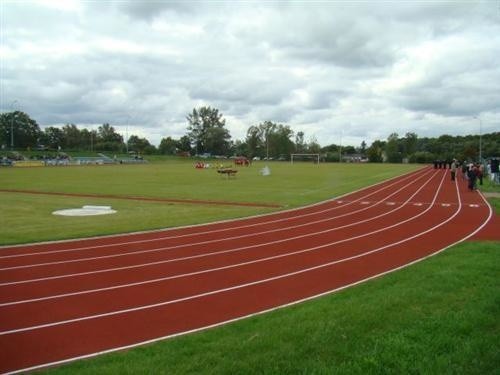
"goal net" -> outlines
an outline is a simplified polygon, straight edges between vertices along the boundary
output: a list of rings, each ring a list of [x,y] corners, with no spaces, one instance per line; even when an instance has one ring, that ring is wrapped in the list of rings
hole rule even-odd
[[[294,162],[301,161],[305,161],[312,162],[316,164],[319,164],[320,160],[320,154],[305,154],[301,153],[299,154],[291,154],[291,163],[293,164]]]

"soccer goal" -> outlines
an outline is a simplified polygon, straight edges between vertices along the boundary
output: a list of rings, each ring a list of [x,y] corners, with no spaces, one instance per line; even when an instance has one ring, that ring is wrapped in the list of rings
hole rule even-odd
[[[300,153],[302,154],[291,154],[291,162],[293,165],[294,161],[311,161],[316,164],[319,164],[320,160],[320,154],[306,154]]]

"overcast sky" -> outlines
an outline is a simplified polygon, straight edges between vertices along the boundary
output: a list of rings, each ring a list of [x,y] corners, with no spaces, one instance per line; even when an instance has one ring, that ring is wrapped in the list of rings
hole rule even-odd
[[[186,116],[194,107],[211,106],[219,109],[234,140],[245,138],[248,127],[267,120],[288,125],[296,132],[304,131],[306,142],[314,138],[322,145],[337,144],[359,146],[364,139],[368,144],[377,139],[386,139],[393,131],[403,137],[408,131],[423,136],[478,134],[500,131],[500,1],[158,1],[93,1],[49,0],[45,1],[1,0],[0,79],[0,111],[23,110],[43,127],[73,123],[81,128],[110,123],[124,137],[136,134],[157,145],[164,136],[179,138],[186,133]]]

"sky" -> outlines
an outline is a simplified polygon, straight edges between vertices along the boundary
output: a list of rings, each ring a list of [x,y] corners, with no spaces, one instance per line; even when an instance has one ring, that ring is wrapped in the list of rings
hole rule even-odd
[[[358,146],[364,141],[369,145],[375,140],[385,140],[393,132],[402,137],[410,131],[421,137],[437,137],[444,134],[454,135],[483,134],[500,131],[500,0],[464,1],[152,1],[0,0],[0,112],[21,110],[37,121],[41,128],[72,123],[81,128],[95,129],[103,123],[109,123],[126,139],[132,134],[147,138],[154,146],[167,136],[177,139],[187,133],[187,115],[200,106],[216,108],[222,113],[233,140],[244,140],[249,127],[267,121],[290,126],[295,133],[302,131],[307,142],[316,141],[323,146],[334,144]]]

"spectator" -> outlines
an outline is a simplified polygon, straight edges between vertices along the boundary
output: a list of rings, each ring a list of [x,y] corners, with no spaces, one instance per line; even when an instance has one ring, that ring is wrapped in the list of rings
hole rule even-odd
[[[457,163],[455,159],[451,162],[450,166],[451,176],[451,181],[455,181],[457,167]]]

